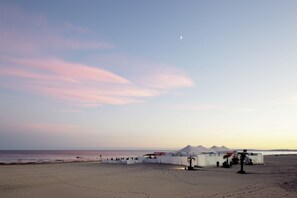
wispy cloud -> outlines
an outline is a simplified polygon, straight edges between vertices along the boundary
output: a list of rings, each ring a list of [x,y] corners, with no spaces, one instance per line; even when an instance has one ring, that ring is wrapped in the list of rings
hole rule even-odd
[[[128,75],[129,75],[131,79],[138,82],[144,86],[159,90],[160,91],[172,90],[182,88],[186,88],[194,86],[194,82],[190,76],[182,70],[179,69],[175,66],[162,63],[158,63],[152,62],[142,58],[127,56],[129,55],[122,55],[117,54],[113,55],[106,55],[102,56],[98,55],[96,56],[92,56],[88,58],[94,62],[99,62],[112,68],[121,69]],[[121,67],[118,66],[121,65]]]
[[[86,65],[74,63],[67,62],[57,59],[29,59],[7,58],[4,57],[3,59],[8,61],[19,65],[23,67],[26,71],[19,70],[20,76],[27,72],[28,76],[33,77],[35,73],[37,77],[46,77],[43,75],[47,75],[49,77],[55,76],[62,77],[61,79],[72,81],[80,82],[80,80],[88,80],[108,82],[119,83],[128,83],[130,82],[126,79],[117,75],[102,69],[97,68]],[[14,69],[13,73],[18,75],[17,69]],[[9,67],[5,69],[9,72]],[[31,69],[39,70],[39,72],[33,70]]]
[[[190,84],[182,82],[180,85],[176,82],[171,83],[169,78],[167,83],[165,80],[157,81],[153,77],[151,83],[146,80],[146,84],[134,82],[134,84],[128,79],[108,71],[85,65],[77,64],[55,59],[44,60],[39,60],[24,61],[18,60],[13,62],[18,66],[0,66],[0,82],[1,86],[9,87],[23,91],[31,92],[71,101],[78,105],[87,107],[94,106],[99,106],[103,104],[122,104],[139,103],[146,102],[140,98],[156,96],[179,88],[188,87]],[[181,76],[182,79],[187,77]]]
[[[175,104],[165,105],[164,108],[174,110],[193,111],[218,111],[225,110],[223,111],[241,112],[253,112],[256,110],[252,108],[245,108],[235,107],[227,105],[221,104],[195,103],[189,103],[187,104]]]
[[[105,104],[120,105],[135,103],[141,103],[146,102],[144,98],[156,96],[171,90],[192,85],[190,78],[183,74],[179,76],[175,73],[169,74],[170,78],[159,80],[152,78],[151,84],[147,81],[148,85],[144,85],[139,82],[132,82],[126,78],[102,69],[88,65],[68,62],[58,59],[24,59],[18,58],[2,57],[2,61],[10,66],[0,66],[0,80],[2,86],[32,93],[40,94],[59,99],[64,102],[70,102],[70,104],[86,107],[100,106]],[[177,82],[174,79],[186,79]],[[149,86],[153,84],[158,86]],[[170,81],[174,81],[172,85]]]
[[[186,87],[192,87],[194,84],[191,78],[190,78],[186,75],[182,73],[157,73],[148,78],[146,81],[149,86],[152,87],[160,89],[174,89]]]
[[[143,97],[156,95],[155,91],[147,89],[134,88],[128,80],[120,76],[102,69],[97,68],[86,65],[78,64],[55,59],[42,60],[36,59],[32,60],[11,58],[5,58],[6,62],[14,65],[7,67],[0,66],[0,76],[5,77],[10,77],[14,79],[11,83],[7,83],[7,86],[24,91],[37,93],[66,100],[70,100],[84,106],[92,105],[109,104],[125,104],[138,102],[142,101],[130,97]],[[118,86],[114,84],[119,84]]]
[[[226,108],[226,106],[225,105],[215,104],[175,104],[173,105],[169,105],[165,106],[166,108],[176,110],[185,110],[195,111],[212,110],[222,110]]]

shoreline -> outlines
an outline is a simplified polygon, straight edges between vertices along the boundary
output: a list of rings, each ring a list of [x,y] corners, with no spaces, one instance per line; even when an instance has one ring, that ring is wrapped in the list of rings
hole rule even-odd
[[[55,160],[51,161],[35,162],[9,162],[11,163],[0,162],[0,166],[8,166],[13,165],[11,166],[18,165],[31,165],[52,164],[56,164],[73,163],[81,163],[96,162],[100,162],[103,160],[99,159],[93,159],[95,160],[89,159],[91,160],[69,160],[71,161],[63,160]],[[275,154],[271,155],[264,155],[264,165],[265,163],[265,157],[274,156],[297,156],[297,154]]]
[[[18,165],[16,166],[25,165],[39,165],[46,164],[44,165],[49,164],[59,164],[76,163],[83,163],[96,162],[100,162],[100,160],[93,160],[77,161],[66,161],[60,160],[62,161],[57,160],[59,161],[45,162],[18,162],[6,163],[2,163],[1,161],[0,166],[13,166]]]

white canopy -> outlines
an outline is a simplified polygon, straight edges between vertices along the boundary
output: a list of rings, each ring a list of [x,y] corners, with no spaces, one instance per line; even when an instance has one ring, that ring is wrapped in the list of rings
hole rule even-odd
[[[190,145],[187,146],[177,151],[177,153],[189,155],[195,155],[203,153],[206,153],[213,152],[212,150],[207,148],[200,145],[196,147],[194,147]]]
[[[197,148],[190,145],[187,146],[177,151],[177,153],[190,154],[197,154],[198,150]]]
[[[225,153],[231,151],[233,151],[232,150],[224,146],[220,147],[216,146],[209,148],[204,147],[201,145],[195,147],[190,145],[187,145],[187,146],[177,151],[176,150],[176,154],[187,155],[195,155],[205,153]]]
[[[205,147],[201,145],[200,145],[195,148],[199,149],[201,152],[202,153],[208,153],[213,152],[213,150]]]
[[[213,146],[209,149],[213,150],[213,152],[227,152],[232,150],[224,146],[221,147]]]

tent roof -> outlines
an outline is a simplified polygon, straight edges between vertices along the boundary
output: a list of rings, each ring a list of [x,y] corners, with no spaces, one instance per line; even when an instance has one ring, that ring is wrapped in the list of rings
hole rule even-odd
[[[207,148],[200,145],[196,147],[194,147],[190,145],[187,146],[177,151],[179,153],[192,154],[196,154],[208,152],[213,152],[213,151]]]
[[[177,151],[176,152],[176,153],[180,153],[188,155],[193,155],[197,154],[206,153],[215,152],[213,153],[222,152],[227,152],[232,150],[224,146],[220,147],[216,146],[212,146],[211,148],[207,148],[201,145],[195,147],[190,145],[187,145],[187,146]]]
[[[201,145],[200,145],[196,147],[198,149],[202,152],[213,152],[213,150],[205,147]]]
[[[198,149],[197,149],[194,147],[190,145],[187,145],[187,146],[177,151],[177,152],[181,153],[194,154],[196,153]]]
[[[232,150],[224,146],[221,147],[221,148],[227,151],[231,151]]]
[[[213,145],[210,149],[216,152],[223,152],[230,151],[232,150],[224,146],[220,147],[214,146]]]

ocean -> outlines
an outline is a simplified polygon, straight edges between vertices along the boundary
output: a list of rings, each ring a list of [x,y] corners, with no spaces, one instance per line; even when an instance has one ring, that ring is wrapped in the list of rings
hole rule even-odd
[[[2,150],[0,153],[0,164],[16,164],[39,163],[45,163],[68,162],[93,161],[98,161],[105,158],[116,157],[135,157],[145,155],[143,154],[153,153],[155,151],[150,150]],[[259,151],[253,150],[252,153],[261,153],[264,155],[278,155],[297,154],[297,151]],[[169,152],[168,150],[164,152]],[[161,150],[154,150],[159,151]]]
[[[152,150],[4,150],[0,151],[0,164],[15,164],[38,163],[45,163],[66,162],[89,161],[98,161],[105,158],[114,157],[134,157],[141,156],[148,153],[152,153]]]

